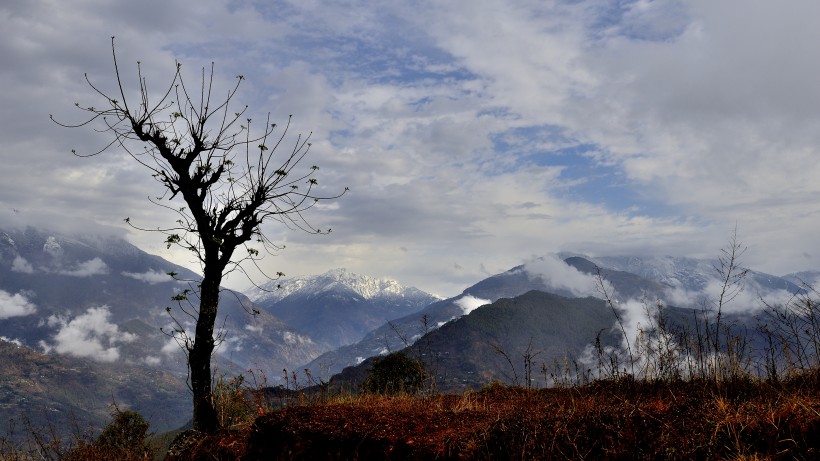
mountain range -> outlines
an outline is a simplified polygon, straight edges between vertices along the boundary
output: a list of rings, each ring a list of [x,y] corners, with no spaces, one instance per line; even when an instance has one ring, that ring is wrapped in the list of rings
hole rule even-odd
[[[659,301],[667,306],[666,315],[681,323],[691,321],[693,312],[708,309],[719,281],[714,261],[666,257],[593,257],[575,254],[543,256],[475,283],[453,298],[442,299],[390,279],[370,277],[335,268],[321,275],[281,278],[243,293],[224,290],[220,302],[221,344],[214,359],[217,373],[240,373],[250,369],[271,372],[308,369],[315,378],[363,376],[375,358],[399,349],[433,358],[442,383],[450,388],[478,387],[494,380],[522,382],[522,356],[528,351],[537,355],[538,374],[555,361],[583,355],[597,337],[606,346],[618,345],[618,328],[638,332],[646,321],[644,307]],[[167,332],[191,329],[190,305],[173,302],[170,298],[186,288],[196,288],[196,273],[146,253],[117,236],[64,234],[30,227],[22,229],[0,229],[0,361],[6,364],[1,386],[0,421],[46,412],[79,415],[97,424],[105,419],[111,403],[144,412],[159,431],[177,426],[190,417],[184,353]],[[744,291],[727,308],[727,318],[739,325],[750,326],[763,298],[774,303],[802,290],[801,283],[817,281],[820,272],[803,272],[780,277],[749,270]]]
[[[392,321],[372,331],[360,342],[325,353],[306,365],[313,375],[330,376],[341,372],[343,381],[360,381],[372,362],[369,358],[404,349],[437,357],[439,371],[443,380],[455,387],[480,385],[495,380],[509,381],[513,373],[507,360],[497,350],[505,351],[519,359],[528,348],[539,353],[539,364],[550,367],[558,360],[582,357],[600,332],[604,345],[614,346],[619,328],[634,336],[649,323],[646,312],[661,302],[667,322],[685,328],[693,328],[696,314],[713,308],[712,288],[720,281],[713,261],[682,258],[594,258],[571,256],[562,261],[556,257],[540,258],[488,278],[466,289],[461,295],[432,304],[421,311]],[[745,282],[745,293],[724,306],[726,323],[750,333],[749,342],[759,345],[764,339],[754,334],[763,299],[782,303],[802,288],[784,278],[749,270]],[[603,300],[607,296],[618,309],[618,317]],[[523,373],[518,364],[513,370]]]
[[[503,298],[512,298],[534,290],[569,297],[585,297],[598,294],[595,279],[590,272],[595,270],[595,264],[581,257],[568,258],[565,262],[553,257],[544,257],[487,278],[466,289],[458,296],[436,302],[415,313],[392,320],[371,331],[359,342],[324,353],[305,366],[314,376],[330,376],[340,372],[347,367],[357,365],[367,358],[398,350],[408,346],[431,331],[470,313],[481,306],[489,304]],[[666,286],[626,272],[603,269],[601,274],[617,287],[619,293],[626,296],[637,296],[643,293],[661,294]]]

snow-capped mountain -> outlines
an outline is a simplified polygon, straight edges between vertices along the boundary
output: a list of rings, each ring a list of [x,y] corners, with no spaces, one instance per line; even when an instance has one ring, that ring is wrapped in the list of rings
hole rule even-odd
[[[820,282],[820,271],[801,271],[784,275],[782,278],[796,285],[801,286],[807,284],[811,286],[817,286]]]
[[[375,278],[350,272],[345,269],[334,269],[320,275],[286,278],[272,281],[260,287],[247,291],[246,295],[273,315],[283,320],[292,327],[308,335],[327,349],[331,349],[357,341],[371,330],[392,319],[415,312],[440,299],[413,287],[404,287],[395,280]]]
[[[715,286],[721,284],[718,260],[665,256],[649,256],[645,257],[631,256],[606,256],[604,257],[585,257],[600,267],[631,273],[646,279],[658,282],[681,292],[708,294]],[[765,297],[771,294],[794,293],[800,292],[800,287],[785,277],[780,277],[749,269],[743,281],[746,290],[758,297]]]
[[[298,293],[317,294],[324,292],[336,290],[349,290],[368,300],[378,298],[413,298],[420,297],[424,298],[435,297],[413,287],[404,287],[396,281],[391,279],[380,279],[354,273],[342,268],[337,268],[320,275],[300,276],[280,279],[269,282],[261,286],[247,290],[244,294],[257,303],[276,303],[287,297]]]
[[[703,259],[665,256],[640,257],[632,256],[606,256],[597,258],[585,257],[599,266],[631,273],[647,279],[656,281],[672,287],[695,291],[703,290],[709,281],[715,277],[715,270],[711,261]]]

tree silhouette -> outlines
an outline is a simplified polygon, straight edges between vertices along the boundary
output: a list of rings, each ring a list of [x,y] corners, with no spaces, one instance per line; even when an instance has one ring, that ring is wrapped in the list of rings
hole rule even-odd
[[[218,428],[218,419],[211,398],[211,356],[215,346],[214,331],[223,276],[235,270],[244,271],[243,262],[256,263],[264,254],[249,244],[258,244],[268,253],[281,249],[266,237],[260,225],[271,220],[313,234],[329,233],[310,226],[302,213],[320,201],[337,198],[345,193],[324,195],[318,193],[317,166],[306,167],[301,165],[311,148],[310,136],[298,135],[293,146],[280,155],[274,154],[286,148],[284,144],[291,121],[276,135],[277,126],[268,120],[257,135],[251,134],[251,119],[245,116],[247,105],[235,112],[232,102],[244,77],[240,75],[224,99],[213,101],[214,67],[212,63],[209,74],[203,67],[200,86],[193,88],[186,87],[179,62],[170,84],[155,98],[149,92],[147,80],[137,62],[139,83],[138,100],[129,100],[126,96],[112,36],[112,52],[118,95],[114,96],[101,90],[85,75],[86,81],[103,100],[102,108],[74,104],[90,116],[77,125],[54,121],[62,126],[75,128],[89,126],[112,136],[110,142],[92,154],[72,153],[84,158],[98,155],[110,149],[121,149],[151,173],[165,190],[159,197],[148,197],[152,203],[174,211],[179,216],[173,226],[144,229],[124,220],[134,228],[163,233],[168,248],[175,245],[187,249],[195,255],[201,266],[202,277],[194,287],[174,297],[178,301],[187,300],[196,323],[193,340],[179,324],[172,334],[179,340],[187,354],[193,400],[194,429],[210,433]],[[245,250],[244,256],[235,252],[240,247]],[[180,197],[186,206],[177,207]]]

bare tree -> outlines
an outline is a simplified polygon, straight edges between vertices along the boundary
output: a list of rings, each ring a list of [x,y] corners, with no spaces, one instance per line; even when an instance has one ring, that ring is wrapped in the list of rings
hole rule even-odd
[[[738,240],[736,225],[726,247],[722,249],[717,263],[713,265],[715,271],[720,281],[720,289],[718,297],[713,303],[716,316],[714,334],[711,344],[715,358],[714,369],[714,376],[717,381],[719,372],[718,362],[722,354],[720,338],[722,332],[721,327],[723,312],[726,306],[741,294],[744,288],[744,280],[750,271],[741,266],[741,259],[748,248]],[[730,354],[730,332],[726,328],[726,356]]]
[[[149,198],[152,203],[173,211],[179,216],[174,225],[150,230],[162,233],[169,248],[175,244],[192,252],[201,265],[202,277],[195,288],[198,305],[194,310],[196,325],[193,340],[186,336],[183,344],[187,353],[193,401],[194,429],[209,432],[219,428],[218,418],[211,399],[211,357],[215,344],[214,331],[223,276],[233,271],[245,271],[242,262],[255,263],[263,255],[248,243],[256,243],[269,253],[280,249],[266,237],[261,227],[264,222],[272,221],[313,234],[331,232],[311,227],[302,213],[320,201],[337,198],[343,194],[320,195],[315,166],[307,168],[301,165],[311,147],[310,136],[299,135],[290,149],[284,145],[290,121],[278,135],[270,117],[257,135],[251,134],[251,119],[246,116],[247,105],[236,111],[232,106],[243,76],[238,76],[235,84],[223,99],[214,96],[214,68],[212,63],[209,74],[203,67],[200,84],[195,87],[186,87],[179,62],[170,84],[156,97],[152,94],[138,61],[139,92],[136,101],[126,96],[112,37],[112,54],[118,91],[114,94],[105,93],[86,76],[86,81],[103,100],[102,107],[75,105],[90,116],[77,125],[55,122],[68,128],[92,126],[111,137],[110,142],[96,152],[88,154],[72,153],[82,157],[94,156],[111,149],[123,150],[136,162],[147,168],[165,190],[159,197]],[[181,198],[186,206],[174,205]],[[174,298],[178,300],[187,296],[187,292]]]
[[[614,289],[607,281],[602,269],[596,266],[595,268],[596,272],[595,278],[596,288],[598,292],[602,297],[613,313],[623,335],[629,357],[631,375],[635,377],[635,367],[636,358],[633,353],[631,343],[620,314],[615,305],[616,303]]]

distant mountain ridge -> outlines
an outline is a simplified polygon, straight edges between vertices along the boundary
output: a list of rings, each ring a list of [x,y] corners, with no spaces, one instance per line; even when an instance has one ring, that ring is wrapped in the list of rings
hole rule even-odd
[[[429,297],[438,298],[414,287],[406,287],[391,279],[385,278],[376,278],[351,272],[344,268],[336,268],[319,275],[285,277],[245,291],[246,295],[256,303],[276,303],[289,296],[300,293],[315,294],[337,289],[349,289],[365,299],[400,297]]]
[[[711,284],[720,278],[718,271],[720,265],[718,260],[667,256],[606,256],[602,257],[585,257],[595,264],[602,267],[634,274],[643,278],[664,284],[671,288],[692,292],[702,292]],[[739,262],[740,268],[749,270],[743,282],[749,289],[759,294],[783,291],[790,293],[796,293],[802,290],[797,281],[787,276],[781,277],[743,267],[742,258]],[[809,277],[814,272],[803,272],[805,276]]]
[[[295,277],[271,281],[261,287],[248,290],[245,294],[263,308],[292,327],[311,337],[328,351],[359,340],[371,330],[394,318],[400,317],[419,310],[440,299],[435,296],[413,287],[405,287],[391,279],[379,279],[354,273],[344,269],[334,269],[319,275]]]

